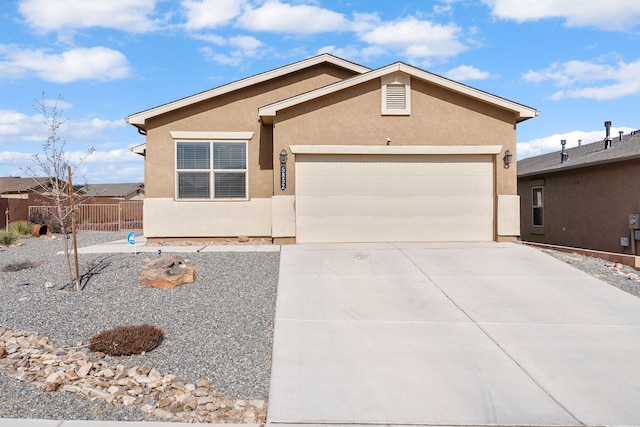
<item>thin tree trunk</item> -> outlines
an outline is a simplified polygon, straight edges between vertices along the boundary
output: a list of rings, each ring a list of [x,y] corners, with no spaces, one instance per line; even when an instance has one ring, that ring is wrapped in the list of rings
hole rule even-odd
[[[70,286],[74,283],[72,268],[71,264],[67,238],[68,232],[65,225],[65,216],[63,210],[63,204],[59,197],[57,201],[56,199],[56,204],[63,242],[64,255]],[[79,291],[79,285],[80,284],[76,283],[76,291]]]

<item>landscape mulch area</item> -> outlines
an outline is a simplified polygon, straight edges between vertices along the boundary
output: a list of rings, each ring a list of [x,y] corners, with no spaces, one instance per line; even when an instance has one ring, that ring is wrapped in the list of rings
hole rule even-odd
[[[151,289],[139,285],[141,267],[157,255],[153,254],[80,254],[80,271],[83,276],[83,289],[78,293],[68,286],[59,237],[55,238],[24,238],[17,246],[0,248],[0,348],[0,418],[111,420],[115,421],[264,422],[266,417],[279,260],[279,252],[222,252],[181,254],[196,270],[196,282],[171,289]],[[135,325],[144,323],[152,324],[164,332],[165,337],[159,347],[145,354],[115,357],[91,353],[88,349],[89,338],[102,331],[122,325]],[[546,249],[537,249],[635,296],[640,297],[640,274],[633,268],[592,257]],[[125,238],[121,234],[105,232],[81,232],[78,237],[79,246],[87,246]],[[44,371],[31,375],[26,369],[30,365]],[[67,376],[72,378],[68,384],[60,381]]]
[[[618,263],[612,262],[596,257],[583,255],[573,252],[567,252],[550,249],[538,249],[572,266],[612,285],[624,291],[637,297],[640,297],[640,272],[629,266]]]
[[[266,417],[279,261],[279,252],[221,252],[180,254],[196,272],[196,281],[170,289],[157,289],[140,286],[141,266],[158,256],[154,254],[79,254],[83,289],[78,293],[69,285],[63,260],[60,237],[55,238],[24,238],[17,247],[0,248],[0,326],[5,340],[11,340],[12,352],[22,351],[16,341],[35,343],[30,351],[43,353],[39,358],[68,359],[58,371],[75,370],[70,375],[78,384],[49,386],[57,390],[46,392],[46,378],[22,374],[23,381],[17,380],[0,366],[0,418],[87,419],[125,421],[166,419],[171,421],[260,422]],[[145,323],[161,328],[165,338],[158,347],[146,354],[115,357],[92,353],[88,350],[89,338],[102,331],[122,325],[138,325]],[[78,236],[79,246],[87,246],[125,238],[119,234],[105,232],[81,232]],[[29,331],[49,340],[42,348],[35,349],[37,338],[25,336],[11,337],[21,331]],[[84,378],[75,378],[86,357],[92,367]],[[95,375],[100,381],[77,388],[80,381]],[[66,377],[52,373],[46,376],[52,381],[63,381]],[[21,366],[12,365],[11,374],[19,373]],[[123,398],[123,390],[137,399]],[[36,367],[36,361],[21,362]],[[172,411],[179,412],[180,417],[172,417]],[[135,391],[124,390],[131,385]],[[108,393],[117,396],[109,400]]]

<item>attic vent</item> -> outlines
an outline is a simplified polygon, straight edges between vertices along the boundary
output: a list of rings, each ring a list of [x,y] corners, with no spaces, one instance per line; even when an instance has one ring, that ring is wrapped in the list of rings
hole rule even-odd
[[[390,110],[402,110],[406,109],[406,93],[404,85],[387,85],[386,108]]]
[[[411,92],[410,83],[410,78],[408,75],[401,73],[396,73],[382,77],[382,115],[410,115],[410,96]]]

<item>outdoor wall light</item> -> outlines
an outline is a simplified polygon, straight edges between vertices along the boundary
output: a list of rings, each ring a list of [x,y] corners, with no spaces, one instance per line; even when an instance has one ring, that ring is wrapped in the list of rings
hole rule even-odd
[[[504,166],[504,168],[509,168],[512,161],[512,158],[513,156],[509,149],[507,149],[503,158]]]
[[[287,161],[288,155],[285,149],[282,149],[279,155],[279,157],[281,164],[285,164]]]

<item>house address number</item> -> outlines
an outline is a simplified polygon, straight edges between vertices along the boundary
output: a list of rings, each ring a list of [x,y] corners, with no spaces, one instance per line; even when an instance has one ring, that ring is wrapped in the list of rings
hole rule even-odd
[[[286,165],[282,164],[280,166],[280,187],[283,192],[286,188]]]

